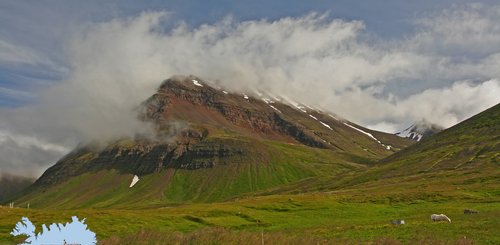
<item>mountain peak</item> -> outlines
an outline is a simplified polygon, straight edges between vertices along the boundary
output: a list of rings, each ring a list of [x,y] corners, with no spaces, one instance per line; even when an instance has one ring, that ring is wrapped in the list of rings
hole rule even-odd
[[[404,138],[408,138],[412,140],[419,141],[423,139],[424,137],[428,137],[439,132],[443,130],[444,128],[438,125],[429,122],[424,119],[414,123],[410,126],[404,130],[400,132],[397,132],[396,135]]]

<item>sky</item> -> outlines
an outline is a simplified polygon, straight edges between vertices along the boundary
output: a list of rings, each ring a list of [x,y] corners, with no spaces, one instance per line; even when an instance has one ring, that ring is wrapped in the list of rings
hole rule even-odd
[[[161,81],[173,75],[196,75],[238,92],[265,91],[326,110],[366,127],[392,133],[402,130],[414,122],[422,120],[449,127],[500,102],[500,5],[499,1],[431,0],[413,1],[379,0],[349,1],[193,1],[134,1],[130,0],[100,1],[43,0],[35,1],[14,1],[0,0],[0,172],[38,176],[49,166],[83,142],[135,135],[147,131],[147,127],[135,119],[136,106],[153,94]]]

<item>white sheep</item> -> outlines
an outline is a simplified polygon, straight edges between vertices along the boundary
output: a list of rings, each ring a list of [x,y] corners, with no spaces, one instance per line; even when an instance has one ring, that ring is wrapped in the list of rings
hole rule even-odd
[[[432,214],[431,216],[431,220],[434,221],[449,221],[447,222],[451,223],[451,219],[444,214]]]

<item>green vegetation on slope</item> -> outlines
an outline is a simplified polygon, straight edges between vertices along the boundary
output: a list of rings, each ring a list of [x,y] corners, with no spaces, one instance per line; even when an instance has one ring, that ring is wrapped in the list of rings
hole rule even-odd
[[[500,104],[495,106],[469,119],[416,144],[401,151],[381,161],[381,163],[387,166],[391,165],[391,170],[396,168],[396,166],[405,166],[399,170],[387,172],[385,176],[398,175],[404,175],[409,173],[426,172],[431,172],[441,170],[468,169],[479,169],[484,166],[492,164],[500,167]]]
[[[498,196],[500,188],[500,129],[500,104],[499,104],[457,125],[421,141],[388,157],[371,167],[359,172],[349,172],[333,177],[318,177],[306,179],[289,185],[269,189],[259,194],[295,193],[298,188],[303,192],[318,191],[349,191],[363,193],[368,191],[372,195],[396,195],[403,192],[412,193],[416,196],[430,194],[452,192],[466,192],[470,195]]]
[[[0,172],[0,203],[6,202],[12,198],[17,194],[18,194],[32,184],[35,180],[34,178],[20,176],[12,175]]]
[[[113,169],[85,173],[71,178],[67,181],[41,190],[33,189],[26,195],[15,201],[21,205],[26,205],[30,202],[31,207],[50,208],[119,207],[125,208],[142,207],[190,202],[210,202],[223,200],[236,197],[240,195],[294,182],[314,176],[329,176],[359,169],[363,166],[351,163],[349,155],[335,153],[329,150],[263,140],[260,144],[247,144],[248,153],[243,156],[233,156],[226,160],[231,163],[217,165],[211,168],[205,168],[194,170],[170,168],[140,177],[140,181],[133,187],[129,188],[133,174],[125,174]]]
[[[427,182],[436,184],[444,188],[451,185],[458,185],[462,182],[471,184],[481,182],[483,185],[463,185],[480,189],[498,190],[500,182],[495,176],[500,176],[500,104],[499,104],[469,119],[390,156],[380,162],[378,166],[368,170],[364,173],[352,178],[348,183],[351,185],[371,181],[377,181],[382,182],[387,179],[408,176],[421,176],[416,180],[430,176],[434,177]]]

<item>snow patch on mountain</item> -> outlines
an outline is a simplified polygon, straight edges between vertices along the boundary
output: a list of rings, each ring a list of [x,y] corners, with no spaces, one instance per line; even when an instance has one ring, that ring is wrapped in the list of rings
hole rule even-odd
[[[327,124],[321,121],[319,121],[322,125],[330,129],[331,130],[333,130],[330,125]]]
[[[312,110],[314,110],[316,109],[308,105],[305,104],[303,105]]]
[[[199,83],[200,82],[194,79],[192,81],[194,85],[201,87],[203,87],[203,85]]]
[[[407,138],[417,141],[419,141],[426,137],[427,137],[436,133],[443,130],[443,128],[437,125],[422,120],[422,121],[412,124],[411,126],[400,132],[397,132],[396,135],[400,137]]]
[[[329,115],[330,117],[338,121],[339,119],[336,117],[330,114]]]
[[[364,134],[373,139],[379,143],[382,143],[370,133],[364,131],[349,124],[344,122],[343,124],[356,130]]]
[[[308,112],[304,109],[306,108],[300,105],[295,105],[295,107],[304,113],[306,113]]]
[[[263,101],[267,104],[271,104],[275,102],[267,98],[263,98]]]
[[[319,120],[314,116],[309,114],[309,117],[314,118],[312,119]]]
[[[139,177],[136,175],[135,174],[129,187],[129,188],[133,187],[139,180]]]
[[[275,107],[271,105],[269,105],[271,108],[279,112],[280,113],[282,113],[280,110]]]
[[[364,134],[376,141],[376,142],[380,144],[387,150],[391,150],[392,146],[383,144],[382,142],[372,135],[372,134],[362,130],[349,124],[344,122],[343,124]]]

